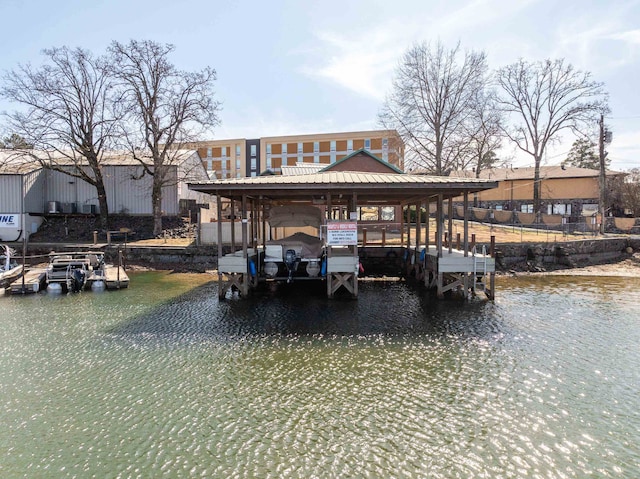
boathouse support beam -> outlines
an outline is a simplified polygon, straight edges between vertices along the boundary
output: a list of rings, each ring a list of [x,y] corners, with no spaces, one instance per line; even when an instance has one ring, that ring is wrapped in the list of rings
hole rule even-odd
[[[230,209],[231,229],[231,251],[234,252],[236,248],[236,244],[235,223],[235,200],[231,199],[230,205],[231,205]]]
[[[242,194],[242,212],[241,216],[242,226],[242,256],[248,263],[248,225],[247,196]],[[249,275],[244,273],[242,281],[241,294],[244,296],[248,295],[249,287]]]
[[[436,279],[437,297],[442,300],[444,294],[443,287],[443,276],[439,266],[440,261],[443,256],[443,243],[442,245],[443,235],[444,218],[443,211],[443,195],[439,194],[437,198],[437,258],[436,258],[434,275]]]
[[[222,234],[222,206],[221,197],[218,195],[216,195],[217,211],[217,259],[219,265],[220,259],[223,255]],[[218,267],[218,292],[219,298],[223,298],[225,292],[223,289],[223,279]]]
[[[469,243],[468,239],[469,229],[468,217],[469,197],[469,193],[465,190],[463,198],[463,207],[464,211],[463,220],[464,249],[464,256],[468,258],[469,252]]]
[[[430,244],[430,198],[428,197],[427,196],[425,204],[426,212],[426,221],[425,242],[425,246],[427,250],[427,252]]]
[[[448,199],[448,251],[451,255],[453,248],[453,197],[450,196]]]

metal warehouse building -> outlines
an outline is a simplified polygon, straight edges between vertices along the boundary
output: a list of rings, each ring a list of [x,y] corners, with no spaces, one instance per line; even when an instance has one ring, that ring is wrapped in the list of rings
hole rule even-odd
[[[22,232],[34,233],[41,223],[43,214],[71,214],[75,213],[94,214],[99,213],[99,204],[95,187],[81,180],[54,170],[44,169],[32,157],[5,150],[0,152],[0,241],[16,241],[22,238]],[[152,177],[143,173],[143,165],[126,154],[111,154],[103,159],[103,174],[110,213],[138,215],[152,215],[151,197]],[[197,152],[193,150],[180,151],[181,158],[179,164],[172,166],[169,174],[170,178],[163,190],[162,211],[169,217],[180,213],[180,200],[192,200],[198,203],[207,203],[212,200],[209,196],[189,190],[185,182],[206,181],[209,177]]]

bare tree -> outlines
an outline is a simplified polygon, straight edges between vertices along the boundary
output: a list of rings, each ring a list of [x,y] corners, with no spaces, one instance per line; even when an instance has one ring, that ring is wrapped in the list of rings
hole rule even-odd
[[[621,178],[615,189],[621,194],[621,203],[625,210],[628,210],[635,218],[640,217],[640,168],[636,167],[629,170],[626,176]]]
[[[606,110],[607,96],[601,83],[593,81],[590,73],[576,70],[562,59],[531,63],[521,59],[515,63],[499,69],[496,77],[500,90],[496,99],[500,107],[515,122],[504,130],[505,134],[522,151],[532,156],[534,160],[534,212],[539,215],[541,206],[540,195],[540,165],[546,148],[553,141],[558,139],[564,129],[577,133],[596,122],[597,114]]]
[[[504,135],[502,131],[503,123],[502,112],[498,109],[493,95],[488,94],[484,91],[481,91],[472,106],[473,113],[468,122],[469,125],[467,134],[470,138],[469,147],[471,158],[470,166],[472,166],[476,174],[476,178],[480,178],[481,171],[485,169],[492,168],[499,160],[495,153],[501,146]]]
[[[391,93],[387,97],[379,116],[379,121],[385,128],[397,130],[405,142],[407,161],[436,175],[442,175],[455,168],[464,167],[469,161],[469,138],[466,124],[473,114],[473,106],[478,94],[485,86],[486,58],[484,53],[465,52],[463,56],[459,45],[448,51],[439,43],[432,47],[429,43],[415,44],[405,53],[396,71]]]
[[[151,196],[154,221],[154,235],[162,232],[162,187],[177,181],[173,173],[183,157],[180,147],[184,144],[196,140],[199,134],[218,124],[219,103],[214,100],[213,84],[216,78],[216,72],[208,67],[198,72],[179,71],[169,60],[169,55],[174,49],[173,45],[164,45],[151,41],[131,41],[127,45],[116,42],[111,43],[110,52],[113,57],[117,76],[121,82],[129,119],[125,132],[127,146],[143,168],[143,174],[153,176]]]
[[[0,96],[21,106],[21,110],[7,114],[10,129],[30,148],[24,148],[22,152],[41,165],[87,182],[96,188],[100,208],[101,226],[106,230],[108,223],[108,206],[105,186],[101,169],[103,153],[112,140],[115,126],[114,103],[112,99],[113,88],[110,65],[104,58],[94,56],[86,50],[62,47],[43,50],[48,62],[40,68],[33,68],[29,65],[21,66],[16,70],[5,73],[0,91]]]

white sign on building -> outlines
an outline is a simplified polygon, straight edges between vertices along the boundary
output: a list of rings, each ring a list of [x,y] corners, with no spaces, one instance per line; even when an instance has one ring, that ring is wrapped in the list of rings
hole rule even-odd
[[[20,229],[20,214],[6,214],[0,213],[0,228],[9,228]]]
[[[332,246],[357,245],[358,241],[357,228],[357,221],[336,221],[327,223],[327,245]]]

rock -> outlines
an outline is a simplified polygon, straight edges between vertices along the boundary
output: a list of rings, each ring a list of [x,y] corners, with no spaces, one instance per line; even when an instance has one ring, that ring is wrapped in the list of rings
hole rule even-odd
[[[626,253],[629,254],[633,254],[633,248],[631,247],[627,247],[625,250]]]

